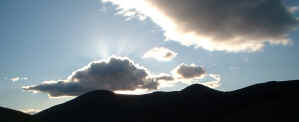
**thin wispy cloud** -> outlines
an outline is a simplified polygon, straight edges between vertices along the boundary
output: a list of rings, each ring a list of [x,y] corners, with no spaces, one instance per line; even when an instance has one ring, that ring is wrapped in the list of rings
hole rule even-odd
[[[292,42],[288,35],[295,29],[298,24],[298,20],[293,16],[284,5],[281,0],[225,0],[221,1],[217,0],[131,0],[130,2],[121,0],[101,0],[106,3],[108,2],[112,3],[118,7],[118,14],[129,17],[136,16],[144,16],[149,18],[161,27],[165,32],[164,34],[168,40],[173,40],[187,46],[200,47],[211,51],[244,52],[252,52],[260,50],[267,44],[279,44],[286,45]],[[292,9],[293,11],[297,9]]]
[[[27,77],[18,77],[20,76],[11,78],[9,79],[13,82],[24,81],[26,81],[30,79]]]
[[[14,77],[10,79],[12,82],[16,82],[20,80],[20,77]]]
[[[177,53],[167,48],[163,47],[156,47],[148,51],[144,54],[143,58],[151,58],[155,59],[159,61],[170,61],[174,59],[177,55]]]
[[[292,7],[288,7],[289,12],[294,13],[295,13],[299,10],[299,6],[290,6]]]

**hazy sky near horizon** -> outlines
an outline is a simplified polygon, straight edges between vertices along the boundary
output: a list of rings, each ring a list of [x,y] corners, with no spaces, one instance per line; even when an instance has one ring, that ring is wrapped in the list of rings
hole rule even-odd
[[[73,98],[49,98],[48,94],[53,97],[69,95],[75,96],[87,91],[97,89],[104,89],[122,91],[140,89],[134,92],[143,92],[144,88],[150,91],[161,90],[168,91],[179,90],[193,83],[200,83],[219,90],[233,90],[261,82],[299,79],[299,37],[296,28],[299,11],[298,2],[294,0],[247,0],[229,0],[225,2],[218,0],[161,0],[133,0],[129,3],[123,0],[28,0],[24,1],[18,0],[0,0],[0,106],[23,110],[41,110]],[[33,93],[29,90],[38,91],[40,93]]]

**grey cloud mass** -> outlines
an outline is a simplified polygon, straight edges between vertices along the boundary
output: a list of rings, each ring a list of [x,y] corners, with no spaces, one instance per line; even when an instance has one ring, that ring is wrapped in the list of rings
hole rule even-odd
[[[103,60],[91,63],[87,66],[75,72],[65,80],[48,82],[45,82],[39,85],[31,86],[24,87],[25,90],[32,91],[36,91],[49,93],[49,95],[53,97],[64,96],[77,96],[88,91],[102,89],[114,91],[121,90],[149,89],[157,89],[158,83],[153,80],[150,76],[150,73],[144,68],[139,66],[129,59],[127,58],[112,57],[108,60]]]
[[[178,66],[172,71],[172,74],[175,74],[173,75],[181,79],[194,79],[203,77],[203,76],[205,73],[204,69],[202,67],[194,65],[195,64],[190,65],[182,64]]]
[[[200,79],[206,76],[203,68],[199,66],[192,64],[190,65],[182,64],[178,66],[172,70],[171,74],[161,73],[157,75],[153,75],[145,68],[136,64],[128,58],[118,57],[113,56],[105,60],[103,60],[92,62],[86,66],[72,73],[66,80],[50,81],[45,81],[39,85],[27,86],[23,87],[24,90],[34,92],[41,92],[48,93],[50,97],[73,96],[78,96],[87,92],[94,90],[108,90],[116,92],[126,91],[145,90],[145,92],[159,89],[165,87],[170,87],[179,82],[186,84],[201,83],[199,79]],[[216,81],[203,83],[201,84],[214,88],[219,87],[220,79]]]
[[[105,2],[111,2],[118,6],[122,13],[136,11],[143,15],[147,16],[160,26],[165,30],[165,36],[170,40],[177,41],[184,45],[199,47],[212,51],[217,51],[238,52],[242,51],[251,52],[261,50],[267,43],[274,44],[281,44],[285,45],[290,43],[291,40],[289,39],[288,34],[295,29],[298,24],[298,20],[290,13],[287,7],[285,7],[281,0],[145,0],[142,2],[135,0],[136,5],[132,4],[127,4],[126,2],[118,0],[102,0]]]

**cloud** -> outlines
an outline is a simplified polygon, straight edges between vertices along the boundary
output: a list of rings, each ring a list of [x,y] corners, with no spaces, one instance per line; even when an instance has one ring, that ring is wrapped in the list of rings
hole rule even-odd
[[[143,58],[153,58],[160,61],[170,61],[176,57],[177,53],[176,53],[173,51],[164,47],[155,47],[144,54]]]
[[[190,65],[182,63],[176,67],[171,71],[171,74],[161,73],[157,75],[152,75],[152,78],[159,83],[159,88],[168,87],[173,87],[175,84],[180,82],[181,83],[190,85],[193,84],[197,83],[201,83],[201,79],[206,78],[204,77],[209,76],[203,68],[194,64],[190,64]]]
[[[12,82],[16,82],[20,80],[20,77],[14,77],[10,79]]]
[[[130,91],[138,89],[149,89],[147,90],[157,89],[158,83],[151,78],[151,75],[147,69],[136,64],[128,58],[116,57],[110,57],[109,59],[105,60],[96,61],[91,63],[85,67],[74,72],[65,80],[45,82],[39,85],[32,86],[28,86],[24,87],[25,90],[34,91],[44,92],[49,93],[50,97],[69,96],[77,96],[88,91],[102,89],[114,91],[121,91],[130,90]]]
[[[25,80],[29,80],[29,78],[28,77],[24,77],[21,79]]]
[[[30,79],[27,77],[14,77],[10,79],[12,82],[17,82],[21,80],[26,81]]]
[[[164,73],[160,73],[159,75],[154,75],[151,77],[157,81],[173,81],[176,79],[174,77],[168,74]]]
[[[157,90],[161,88],[170,87],[174,86],[177,83],[191,84],[196,83],[201,83],[201,79],[207,75],[202,67],[193,64],[191,65],[182,64],[178,66],[172,70],[171,74],[163,73],[156,75],[152,74],[149,70],[135,63],[129,58],[113,56],[105,60],[101,60],[92,62],[86,66],[74,72],[68,77],[64,80],[52,81],[45,81],[39,85],[27,86],[22,87],[24,90],[36,93],[41,92],[48,93],[50,98],[55,98],[67,96],[77,96],[93,90],[109,90],[113,91],[117,93],[130,94],[142,94]],[[203,82],[204,85],[212,86],[213,85],[215,89],[217,86],[215,82],[207,83],[209,82]]]
[[[299,10],[299,6],[290,6],[292,7],[288,7],[288,11],[291,13],[294,13],[298,11]]]
[[[22,112],[32,115],[37,113],[41,111],[42,110],[34,109],[25,109],[20,111],[22,111]]]
[[[181,64],[178,66],[173,70],[172,71],[173,76],[179,79],[185,79],[183,80],[194,79],[200,79],[204,76],[205,72],[203,68],[194,64],[189,65],[183,64]]]
[[[288,36],[290,32],[294,30],[297,25],[298,21],[288,10],[283,4],[281,0],[130,0],[130,2],[122,0],[101,0],[106,3],[108,2],[112,3],[118,7],[118,14],[129,17],[136,16],[144,16],[149,18],[158,25],[165,31],[165,35],[168,40],[173,40],[187,46],[200,47],[212,51],[241,52],[239,51],[252,52],[262,49],[267,44],[281,44],[285,45],[290,43],[291,41]]]
[[[210,74],[207,76],[211,78],[214,80],[210,81],[201,83],[201,84],[211,88],[216,88],[220,87],[221,83],[220,84],[221,78],[222,77],[218,74]]]

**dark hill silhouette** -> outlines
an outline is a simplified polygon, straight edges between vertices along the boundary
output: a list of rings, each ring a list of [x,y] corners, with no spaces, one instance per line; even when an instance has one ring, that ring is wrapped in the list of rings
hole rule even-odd
[[[166,122],[191,122],[195,121],[202,122],[214,122],[223,121],[227,122],[236,121],[273,121],[278,121],[282,122],[299,120],[298,100],[297,99],[299,91],[299,81],[286,81],[282,82],[271,82],[250,86],[239,90],[228,92],[220,92],[198,84],[189,86],[181,91],[167,92],[159,92],[143,95],[121,95],[106,91],[96,91],[90,92],[66,103],[52,107],[35,115],[37,118],[51,122],[63,122],[67,121],[74,122]]]
[[[36,120],[41,120],[44,122],[241,122],[295,122],[299,121],[299,102],[298,98],[299,88],[299,81],[288,81],[276,82],[271,82],[258,84],[234,91],[224,92],[218,91],[198,84],[192,85],[180,91],[166,92],[158,92],[142,95],[125,95],[115,94],[109,91],[101,90],[89,92],[63,104],[57,105],[32,116]],[[24,121],[16,121],[20,122]]]
[[[31,120],[31,116],[27,114],[17,111],[5,108],[0,107],[0,122],[29,122],[33,121]]]

